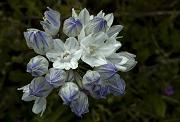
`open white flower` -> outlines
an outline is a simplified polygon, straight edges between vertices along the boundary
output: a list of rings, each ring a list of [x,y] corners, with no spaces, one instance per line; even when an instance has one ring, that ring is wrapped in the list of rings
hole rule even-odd
[[[103,65],[107,63],[105,57],[107,57],[111,55],[113,53],[121,46],[120,42],[116,41],[116,39],[114,38],[109,38],[104,32],[100,32],[96,34],[91,34],[81,40],[81,46],[82,50],[83,50],[81,59],[86,63],[93,67]]]
[[[55,39],[54,42],[54,49],[51,50],[46,53],[47,58],[52,62],[54,62],[53,65],[54,68],[64,69],[68,70],[72,68],[72,69],[76,69],[78,66],[78,60],[79,60],[81,56],[81,52],[79,44],[75,37],[69,37],[68,40],[67,38],[65,43],[64,43],[59,39]]]

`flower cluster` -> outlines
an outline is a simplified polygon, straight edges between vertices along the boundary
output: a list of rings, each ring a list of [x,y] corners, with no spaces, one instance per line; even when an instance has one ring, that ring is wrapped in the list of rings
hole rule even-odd
[[[106,98],[108,94],[112,94],[116,96],[120,96],[124,94],[125,90],[125,83],[118,73],[118,71],[126,72],[132,69],[136,65],[137,61],[135,61],[135,55],[127,52],[116,52],[121,47],[121,43],[117,41],[119,32],[123,29],[122,25],[112,25],[114,17],[112,13],[106,15],[101,10],[96,16],[90,15],[86,8],[81,10],[79,14],[72,8],[72,16],[64,21],[63,26],[63,32],[67,35],[68,39],[60,39],[58,33],[61,24],[60,21],[60,13],[48,7],[44,14],[43,21],[40,22],[44,31],[32,28],[23,33],[28,47],[34,50],[39,55],[32,58],[27,65],[27,72],[31,74],[35,78],[27,85],[17,90],[23,90],[22,100],[27,101],[35,101],[32,110],[34,113],[42,115],[46,108],[46,97],[50,94],[53,89],[58,89],[58,94],[62,99],[64,104],[69,105],[71,109],[77,116],[81,116],[89,111],[88,95],[96,99],[102,99]]]

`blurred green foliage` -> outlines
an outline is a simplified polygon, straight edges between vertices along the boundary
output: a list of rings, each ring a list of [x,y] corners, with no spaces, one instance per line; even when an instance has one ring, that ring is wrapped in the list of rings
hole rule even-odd
[[[83,122],[180,122],[180,108],[179,104],[180,100],[180,0],[6,0],[0,2],[0,94],[1,98],[0,103],[0,122],[60,122],[76,121]],[[26,71],[26,65],[31,58],[36,55],[30,48],[29,50],[23,37],[23,32],[30,27],[42,29],[39,23],[47,6],[48,6],[60,12],[62,21],[71,15],[71,8],[73,7],[79,10],[85,7],[89,10],[91,14],[95,14],[102,10],[103,10],[107,13],[113,12],[115,15],[115,20],[114,24],[121,24],[125,27],[121,34],[125,37],[121,40],[122,46],[121,50],[126,50],[137,55],[138,64],[133,70],[127,73],[120,73],[127,84],[126,94],[121,97],[110,96],[104,100],[95,100],[91,98],[89,99],[90,107],[90,112],[81,118],[76,117],[70,110],[68,106],[63,105],[61,100],[56,93],[52,93],[48,98],[48,106],[42,118],[34,114],[30,111],[34,102],[27,102],[21,101],[22,93],[16,89],[27,84],[33,79]],[[174,86],[174,94],[170,96],[165,95],[164,90],[169,85]]]

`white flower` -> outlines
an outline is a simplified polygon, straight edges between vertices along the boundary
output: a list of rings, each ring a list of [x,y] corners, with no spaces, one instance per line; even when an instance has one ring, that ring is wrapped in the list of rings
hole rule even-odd
[[[91,34],[81,40],[81,46],[82,50],[83,50],[81,59],[86,63],[90,65],[91,67],[103,65],[107,63],[106,58],[107,57],[111,55],[113,53],[121,46],[120,42],[117,42],[115,38],[109,38],[104,32],[100,32],[96,34]]]
[[[47,58],[51,61],[54,62],[53,65],[54,68],[64,69],[68,70],[72,68],[72,69],[76,69],[78,66],[78,60],[79,60],[81,56],[81,52],[82,52],[80,49],[78,41],[73,37],[69,37],[68,40],[67,38],[65,43],[64,43],[59,39],[55,39],[54,42],[54,49],[49,51],[49,52],[46,53]]]

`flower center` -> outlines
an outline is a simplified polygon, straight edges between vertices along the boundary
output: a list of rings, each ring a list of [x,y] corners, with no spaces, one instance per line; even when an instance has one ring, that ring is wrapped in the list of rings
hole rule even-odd
[[[94,54],[96,49],[96,47],[94,46],[90,46],[88,50],[90,54]]]
[[[61,58],[65,61],[69,61],[70,59],[70,53],[68,52],[64,52],[61,56]]]

